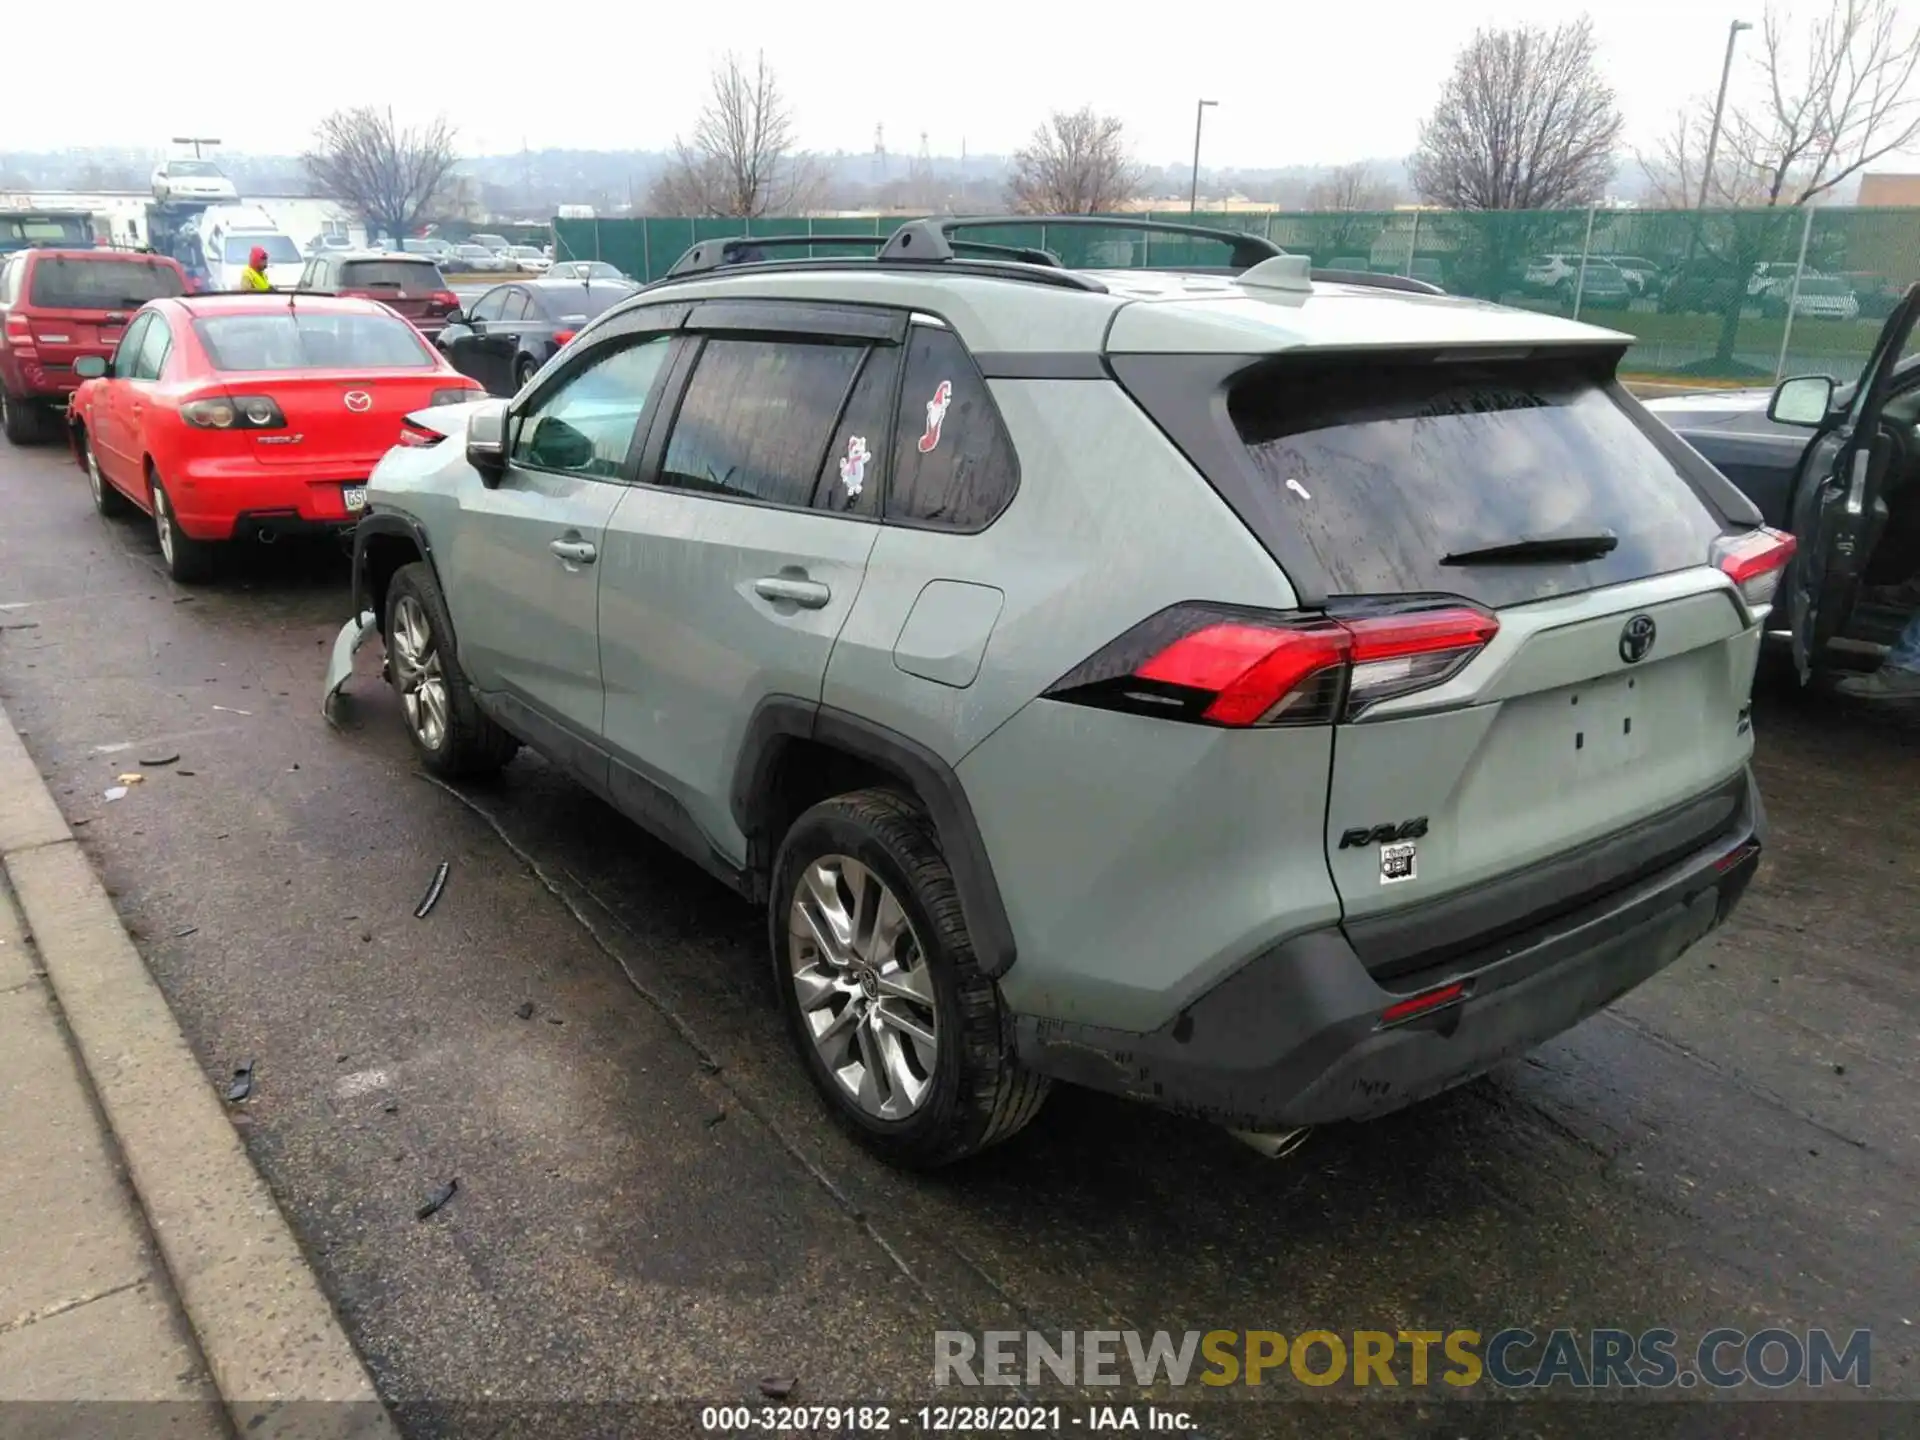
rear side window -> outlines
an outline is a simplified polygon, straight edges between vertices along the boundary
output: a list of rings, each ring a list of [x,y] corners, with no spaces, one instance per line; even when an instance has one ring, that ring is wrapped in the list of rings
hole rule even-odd
[[[41,256],[33,267],[28,301],[37,307],[60,309],[133,310],[153,299],[182,295],[184,291],[181,275],[173,266],[119,258],[85,259]]]
[[[710,339],[705,343],[681,403],[667,449],[659,484],[784,506],[809,507],[826,452],[864,354],[862,347],[765,340]]]
[[[437,266],[430,262],[390,260],[342,262],[341,288],[390,291],[403,296],[427,296],[447,288]]]
[[[983,529],[1006,507],[1018,486],[1018,466],[1012,442],[989,395],[986,382],[952,331],[922,325],[913,327],[908,340],[892,477],[885,510],[889,520],[966,531]]]
[[[877,517],[884,486],[890,424],[901,354],[899,347],[887,346],[869,349],[840,418],[838,429],[821,467],[813,495],[813,507],[835,513]]]
[[[1503,607],[1704,564],[1721,525],[1684,476],[1616,401],[1600,364],[1573,360],[1497,364],[1353,363],[1270,369],[1234,389],[1229,413],[1277,512],[1287,517],[1326,573],[1329,594],[1453,593]],[[1446,557],[1517,541],[1603,529],[1617,536],[1617,547],[1598,559],[1449,564]]]
[[[436,360],[409,324],[389,314],[316,313],[311,311],[240,314],[195,319],[194,328],[216,370],[231,372],[336,368],[431,369]]]

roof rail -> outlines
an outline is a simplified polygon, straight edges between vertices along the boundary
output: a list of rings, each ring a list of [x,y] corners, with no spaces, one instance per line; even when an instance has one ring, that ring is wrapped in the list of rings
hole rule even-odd
[[[669,268],[664,278],[675,278],[732,265],[761,263],[765,257],[758,253],[767,249],[803,248],[818,244],[848,244],[881,246],[886,238],[869,233],[846,235],[808,235],[756,236],[746,235],[719,238],[695,243]]]
[[[1315,269],[1310,272],[1312,281],[1376,288],[1401,292],[1443,296],[1447,293],[1442,287],[1413,277],[1362,271],[1334,269]]]
[[[909,222],[896,231],[881,252],[880,259],[948,259],[961,248],[978,242],[955,241],[955,231],[1020,227],[1099,229],[1130,233],[1169,234],[1217,242],[1229,246],[1228,266],[1238,271],[1287,252],[1263,236],[1235,230],[1186,223],[1101,215],[979,215],[952,217],[935,217]],[[1060,263],[1047,252],[1040,251],[1055,264]]]

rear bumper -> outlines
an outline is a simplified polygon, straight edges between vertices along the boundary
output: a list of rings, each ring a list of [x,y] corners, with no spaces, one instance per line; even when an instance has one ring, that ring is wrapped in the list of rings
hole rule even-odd
[[[9,392],[20,398],[64,406],[65,401],[81,383],[69,364],[48,364],[37,359],[25,360],[14,354],[6,354],[0,361],[0,380]]]
[[[1157,1031],[1143,1035],[1026,1016],[1016,1023],[1016,1044],[1022,1061],[1043,1073],[1242,1129],[1269,1129],[1377,1117],[1462,1083],[1566,1030],[1667,966],[1728,916],[1756,870],[1766,830],[1761,798],[1749,772],[1739,813],[1713,841],[1656,873],[1497,947],[1492,960],[1439,963],[1389,990],[1373,977],[1337,926],[1301,934],[1255,957]],[[1465,985],[1465,998],[1398,1025],[1382,1026],[1382,1013],[1396,1001],[1457,982]]]
[[[307,532],[350,532],[359,514],[345,509],[344,487],[364,484],[371,466],[318,461],[296,464],[264,466],[249,456],[190,460],[165,471],[178,523],[188,536],[202,540],[245,538],[265,529],[277,535]]]

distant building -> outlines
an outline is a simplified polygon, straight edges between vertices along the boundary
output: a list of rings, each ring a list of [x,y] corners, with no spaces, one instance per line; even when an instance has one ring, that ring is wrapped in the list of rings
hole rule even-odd
[[[1867,173],[1861,179],[1857,204],[1862,207],[1920,207],[1920,174]]]

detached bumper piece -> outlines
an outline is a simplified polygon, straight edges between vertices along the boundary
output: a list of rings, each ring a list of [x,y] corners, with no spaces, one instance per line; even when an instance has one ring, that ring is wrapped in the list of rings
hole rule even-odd
[[[1760,798],[1749,774],[1736,813],[1712,840],[1648,876],[1471,955],[1405,971],[1383,984],[1338,927],[1301,934],[1255,957],[1157,1032],[1139,1034],[1024,1016],[1017,1025],[1016,1044],[1023,1062],[1059,1079],[1145,1101],[1240,1130],[1268,1130],[1378,1117],[1463,1083],[1561,1033],[1663,969],[1728,917],[1757,868],[1766,828]]]

